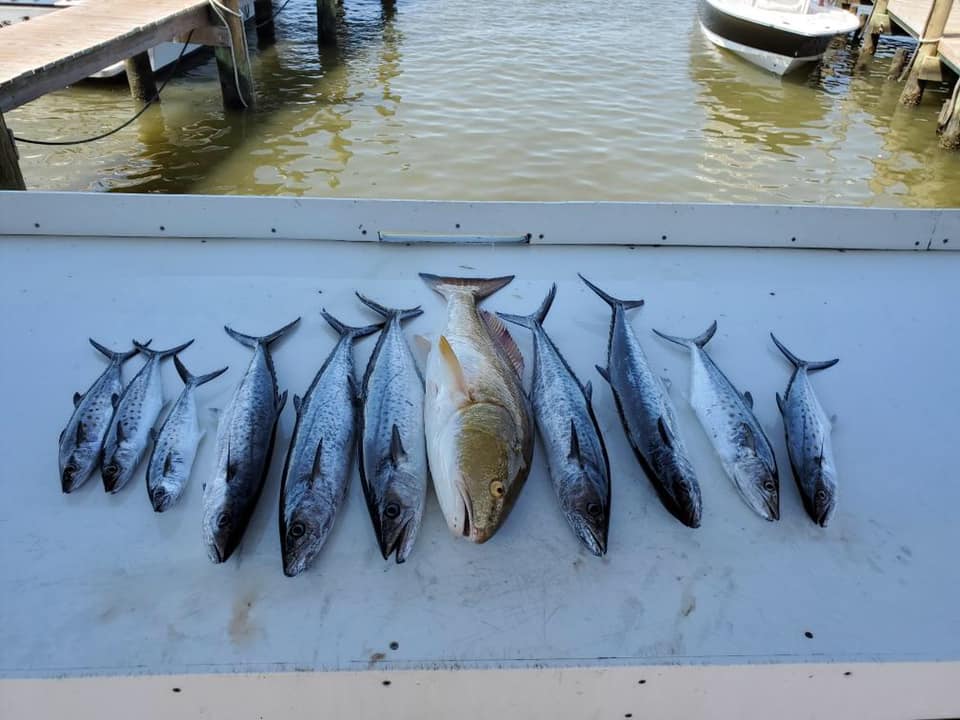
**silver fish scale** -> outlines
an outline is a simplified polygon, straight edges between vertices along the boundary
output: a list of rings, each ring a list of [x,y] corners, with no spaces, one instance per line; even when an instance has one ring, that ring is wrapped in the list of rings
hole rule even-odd
[[[160,372],[160,355],[152,355],[124,390],[119,399],[104,445],[104,468],[113,463],[119,466],[119,473],[114,483],[113,492],[117,491],[125,485],[137,468],[149,441],[149,434],[162,408],[162,380]],[[124,440],[120,442],[118,436],[118,425],[122,426]]]
[[[810,487],[808,491],[812,494],[813,490],[812,483],[817,474],[821,453],[830,453],[831,448],[829,420],[814,392],[805,368],[798,368],[788,387],[784,401],[783,415],[786,428],[788,453],[799,482]]]
[[[196,386],[186,385],[166,418],[156,439],[151,461],[147,468],[147,484],[150,489],[162,483],[167,490],[178,496],[187,482],[189,468],[179,461],[171,463],[171,473],[164,474],[166,459],[171,453],[181,459],[191,455],[196,449],[184,447],[185,443],[193,440],[190,436],[196,435],[198,422],[195,395]]]

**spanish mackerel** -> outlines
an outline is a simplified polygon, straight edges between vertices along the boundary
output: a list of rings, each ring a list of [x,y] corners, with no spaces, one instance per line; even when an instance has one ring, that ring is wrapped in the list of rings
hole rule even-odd
[[[213,477],[203,486],[203,513],[202,528],[203,540],[210,558],[215,563],[225,562],[240,543],[263,487],[270,465],[278,419],[286,401],[287,393],[278,394],[276,374],[269,346],[287,333],[299,322],[300,317],[273,333],[260,337],[245,335],[225,326],[226,332],[240,343],[253,349],[253,356],[230,401],[222,413],[218,424],[216,448],[217,465]]]
[[[227,367],[199,376],[192,376],[176,355],[173,361],[184,384],[184,388],[165,419],[155,440],[153,450],[146,470],[146,484],[151,503],[156,512],[164,512],[177,502],[186,486],[190,476],[198,445],[204,433],[200,428],[195,397],[196,388],[218,377],[226,371]]]
[[[297,418],[284,468],[280,498],[279,525],[284,574],[290,578],[304,571],[322,548],[345,496],[353,466],[356,437],[358,393],[354,374],[353,343],[355,339],[374,333],[381,328],[381,324],[358,328],[346,326],[324,310],[321,315],[339,333],[340,338],[302,398],[294,397]]]
[[[113,414],[115,401],[123,392],[121,365],[140,351],[135,347],[127,352],[114,352],[90,338],[91,345],[110,360],[108,366],[84,394],[76,392],[73,398],[74,410],[59,439],[59,467],[62,491],[67,494],[83,485],[91,475],[100,461],[104,442]]]
[[[703,348],[718,330],[715,320],[701,335],[691,338],[676,337],[654,330],[658,336],[689,349],[691,357],[690,403],[719,456],[724,469],[745,502],[755,512],[768,521],[779,520],[779,485],[777,464],[773,448],[753,412],[753,399],[749,392],[740,393]]]
[[[394,552],[397,564],[404,562],[411,552],[421,524],[427,494],[428,474],[423,414],[424,400],[424,381],[401,328],[402,321],[422,315],[421,307],[403,310],[385,307],[357,293],[359,300],[388,320],[367,365],[362,388],[360,456],[360,475],[367,506],[382,555],[386,559]]]
[[[801,360],[792,353],[771,333],[774,343],[793,365],[794,369],[784,397],[777,394],[777,403],[783,418],[787,447],[793,473],[808,515],[819,526],[826,527],[836,510],[838,492],[836,467],[831,440],[832,424],[813,390],[808,373],[832,367],[840,358],[817,362]]]
[[[564,515],[581,542],[597,557],[606,553],[611,501],[611,488],[609,462],[603,439],[592,406],[592,385],[582,385],[542,326],[555,298],[556,288],[554,283],[537,312],[527,316],[498,313],[501,318],[531,330],[533,336],[532,401],[537,426],[545,448],[551,477]]]
[[[155,425],[164,404],[161,370],[161,361],[180,352],[193,343],[193,339],[181,345],[164,351],[151,350],[145,345],[133,342],[139,352],[147,357],[147,361],[115,401],[113,417],[106,435],[101,473],[105,491],[115,493],[125,486],[138,467],[151,437],[155,432]]]
[[[663,505],[682,523],[693,528],[699,527],[702,513],[701,492],[695,473],[679,433],[674,407],[661,378],[652,371],[642,348],[626,318],[626,311],[643,305],[644,300],[620,300],[608,294],[580,275],[585,284],[611,307],[612,313],[608,344],[608,368],[597,367],[598,372],[610,384],[618,411],[627,437],[641,466],[652,483]]]
[[[437,343],[432,343],[427,360],[424,416],[429,466],[438,500],[451,531],[480,544],[490,538],[505,520],[529,473],[533,454],[534,432],[531,406],[521,386],[522,358],[505,325],[494,315],[477,310],[477,303],[508,284],[514,276],[489,279],[442,277],[420,273],[423,281],[447,300],[447,320]]]

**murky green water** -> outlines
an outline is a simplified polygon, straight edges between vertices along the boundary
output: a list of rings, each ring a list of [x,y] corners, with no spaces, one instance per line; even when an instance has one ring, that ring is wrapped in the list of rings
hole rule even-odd
[[[837,49],[821,71],[780,80],[710,46],[695,23],[695,0],[640,0],[587,3],[569,0],[519,0],[495,4],[458,0],[398,0],[396,13],[385,17],[378,0],[346,0],[341,51],[320,57],[315,42],[315,3],[292,0],[277,19],[278,44],[257,52],[253,64],[259,104],[255,114],[223,113],[213,59],[202,61],[169,83],[161,103],[127,129],[100,143],[57,149],[20,145],[24,173],[31,188],[374,197],[551,200],[576,199],[784,202],[898,206],[960,206],[960,154],[938,149],[934,126],[944,92],[929,92],[918,110],[897,107],[898,86],[884,80],[893,44],[883,43],[868,73],[851,78],[852,51]],[[20,135],[50,139],[92,135],[127,120],[133,109],[124,85],[85,85],[46,97],[7,115],[8,124]]]

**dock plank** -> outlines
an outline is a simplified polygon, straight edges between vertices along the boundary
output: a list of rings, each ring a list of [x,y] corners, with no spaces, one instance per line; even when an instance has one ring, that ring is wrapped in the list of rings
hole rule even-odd
[[[888,13],[894,22],[915,38],[919,38],[925,26],[933,4],[932,0],[889,0]],[[955,72],[960,73],[960,0],[954,0],[951,12],[939,48],[941,60],[951,67]]]
[[[198,27],[209,26],[207,0],[152,0],[148,3],[125,0],[87,0],[83,4],[69,7],[37,18],[0,29],[0,112],[6,111],[80,80],[118,61],[132,56]]]

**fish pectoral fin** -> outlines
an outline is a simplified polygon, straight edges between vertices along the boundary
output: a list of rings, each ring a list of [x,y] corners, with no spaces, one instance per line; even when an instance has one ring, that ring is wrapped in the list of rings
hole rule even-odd
[[[321,437],[317,447],[311,473],[311,482],[316,482],[320,477],[322,452],[323,448],[323,438]]]
[[[162,474],[164,476],[170,475],[174,465],[175,461],[173,452],[169,452],[166,457],[164,463]]]
[[[611,382],[610,378],[609,369],[596,365],[596,369],[601,376],[608,384]]]
[[[469,393],[462,367],[455,353],[446,337],[441,335],[438,342],[438,349],[443,363],[449,373],[451,380],[456,391],[465,397],[469,398]]]
[[[77,425],[76,434],[76,442],[78,445],[82,444],[87,440],[88,434],[84,425],[82,421],[79,421]]]
[[[568,456],[569,460],[577,462],[582,469],[584,466],[584,461],[581,454],[580,444],[574,420],[571,417],[570,426],[571,435],[570,438],[570,448]]]
[[[668,447],[673,447],[673,437],[662,415],[658,419],[657,424],[659,433],[662,440]]]
[[[117,426],[116,435],[116,439],[118,443],[123,443],[127,436],[123,428],[122,420],[118,419]]]
[[[73,396],[73,402],[75,407],[79,405],[82,400],[84,396],[79,392],[75,392]]]
[[[156,442],[157,439],[159,435],[159,431],[157,428],[153,427],[149,429],[149,435],[152,441]]]
[[[119,402],[120,396],[119,394],[115,393],[114,392],[111,396],[111,404],[114,410],[117,408]]]
[[[743,393],[743,398],[747,406],[751,409],[754,407],[754,400],[752,395],[748,390]]]
[[[757,450],[757,439],[755,433],[749,425],[745,423],[740,424],[741,435],[743,439],[743,446],[756,454]]]
[[[405,458],[407,454],[403,446],[399,430],[397,424],[393,424],[391,442],[390,453],[392,461],[395,467]]]
[[[784,401],[780,394],[776,392],[776,399],[778,407],[782,415],[784,412]]]

